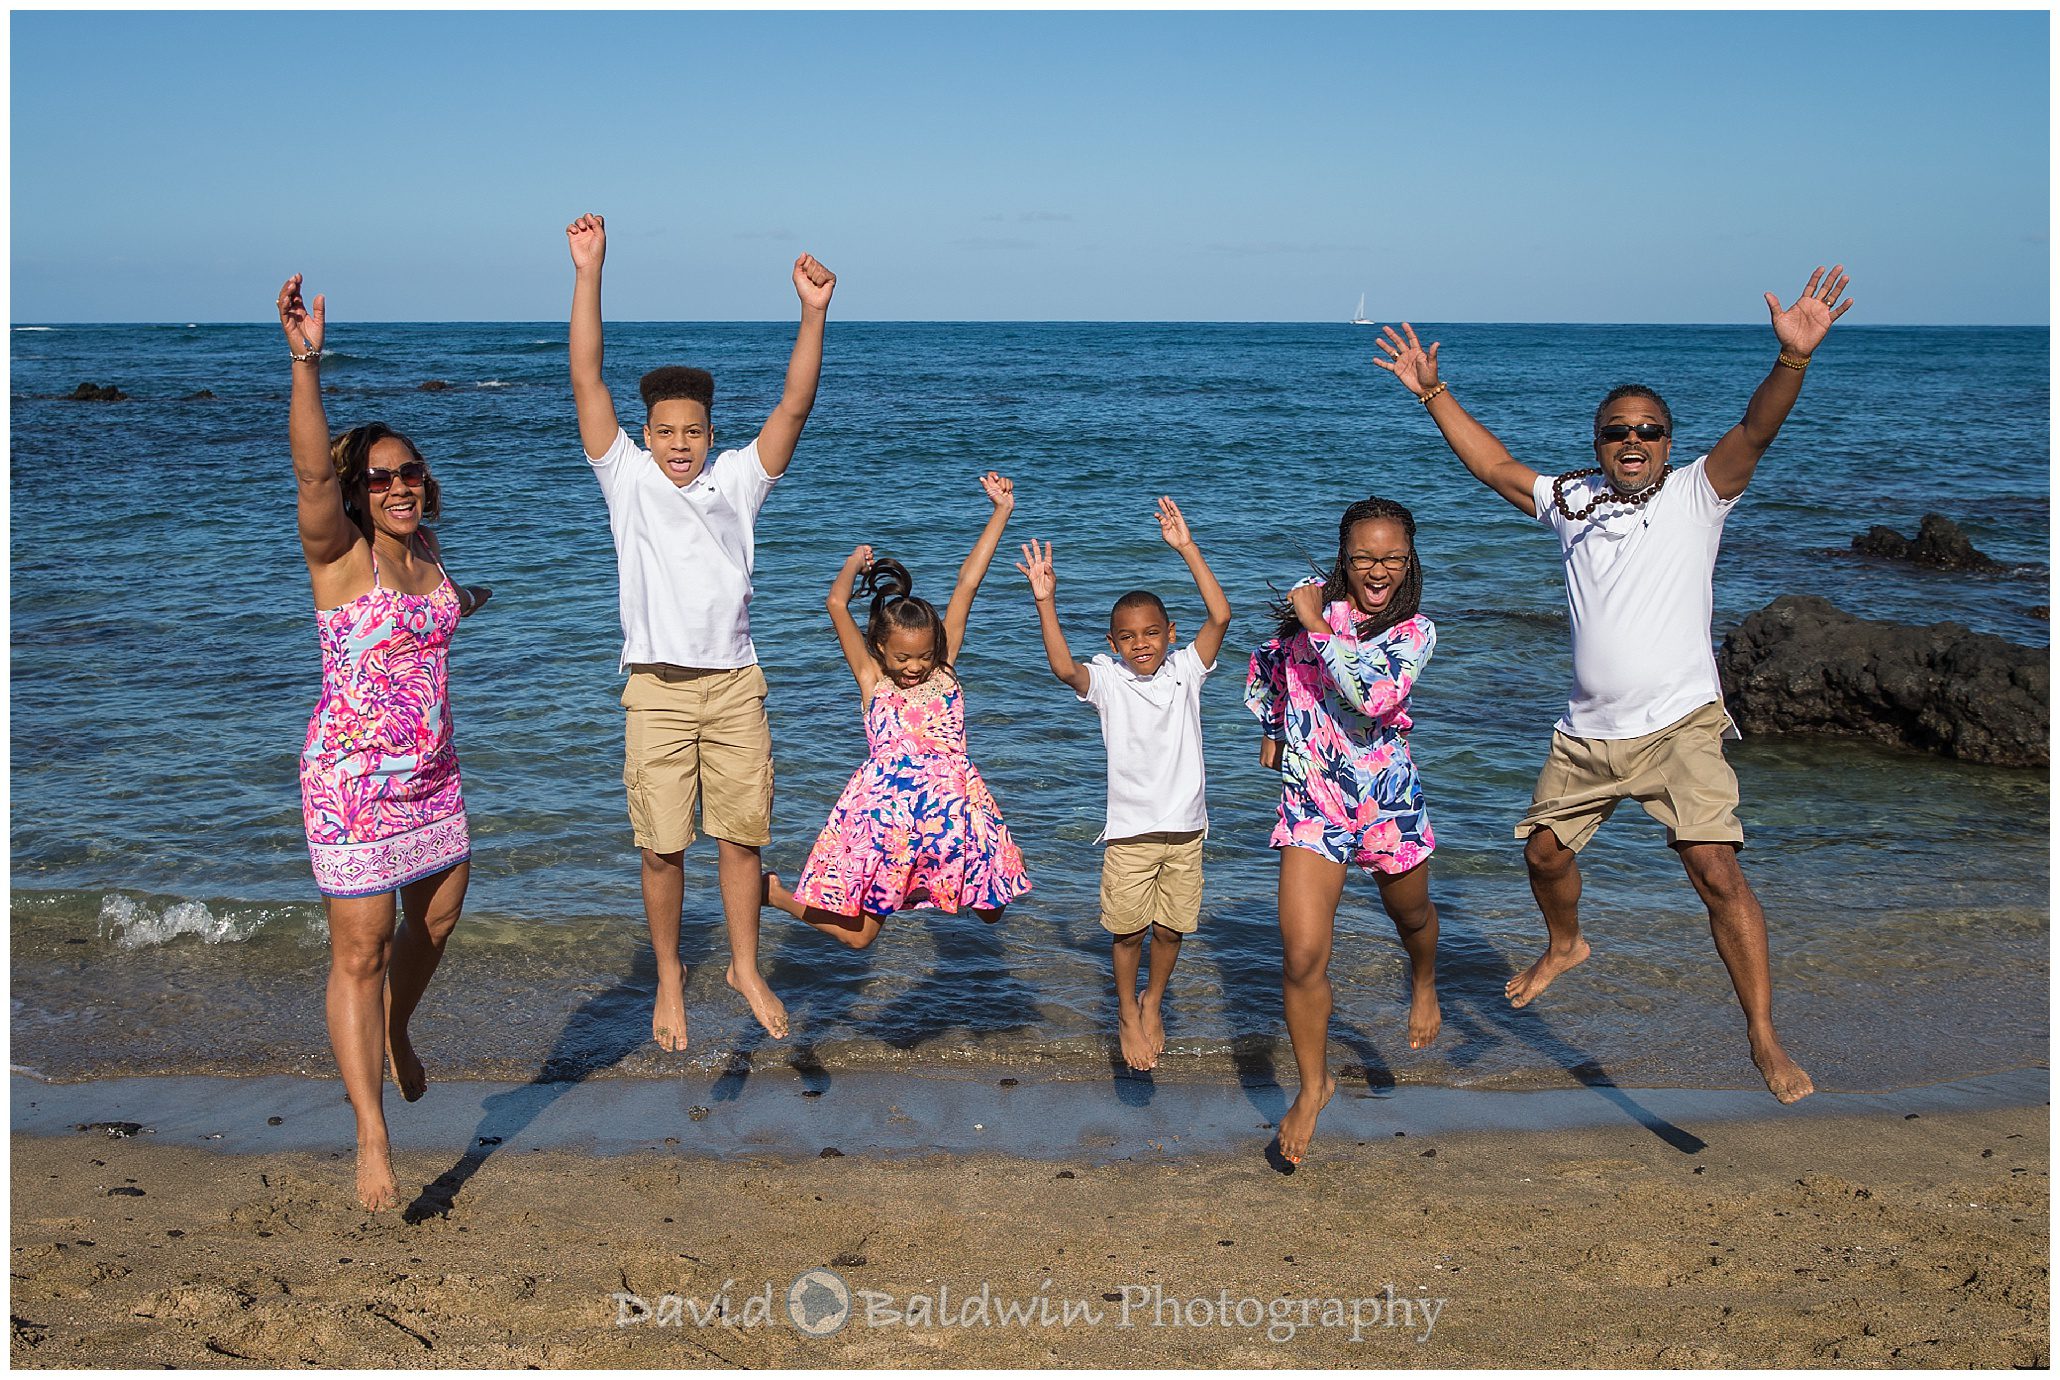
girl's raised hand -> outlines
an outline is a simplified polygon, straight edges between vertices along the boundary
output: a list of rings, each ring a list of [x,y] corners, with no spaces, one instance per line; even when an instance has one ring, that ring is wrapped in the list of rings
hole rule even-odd
[[[1322,584],[1313,580],[1296,586],[1290,591],[1289,604],[1306,629],[1313,631],[1329,632],[1328,626],[1323,619],[1324,600]]]
[[[311,308],[302,298],[302,275],[294,274],[282,285],[276,304],[291,353],[300,354],[321,349],[324,335],[325,298],[321,295],[316,295]]]
[[[596,214],[586,213],[567,226],[568,249],[577,270],[599,268],[605,259],[606,239],[604,218]]]
[[[1437,357],[1439,343],[1434,341],[1427,352],[1422,348],[1410,324],[1404,321],[1401,327],[1407,338],[1397,334],[1393,327],[1383,327],[1381,337],[1377,343],[1388,358],[1375,357],[1373,361],[1377,366],[1393,374],[1414,394],[1420,397],[1437,385]]]
[[[1044,542],[1041,552],[1038,543],[1034,538],[1030,543],[1020,546],[1024,559],[1016,563],[1016,568],[1027,577],[1035,601],[1042,602],[1052,599],[1055,594],[1056,578],[1052,560],[1052,549],[1049,542]]]
[[[860,544],[854,548],[845,563],[846,568],[861,573],[870,567],[874,558],[874,551],[870,544]]]
[[[1163,539],[1174,549],[1179,550],[1191,544],[1193,540],[1183,515],[1175,502],[1168,496],[1162,496],[1159,501],[1156,515]]]
[[[998,472],[990,471],[981,476],[980,481],[983,489],[997,510],[1006,513],[1012,511],[1014,504],[1013,481],[1002,476]]]

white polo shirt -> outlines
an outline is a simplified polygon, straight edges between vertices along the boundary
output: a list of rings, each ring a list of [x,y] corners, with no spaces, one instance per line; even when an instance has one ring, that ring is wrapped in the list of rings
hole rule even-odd
[[[757,663],[748,621],[756,518],[776,480],[760,463],[755,443],[712,456],[691,484],[677,487],[659,467],[622,429],[602,458],[587,457],[604,492],[618,561],[620,618],[624,636],[621,664],[664,663],[691,669],[734,669]]]
[[[1538,518],[1560,538],[1571,628],[1573,681],[1566,714],[1556,727],[1574,737],[1615,740],[1639,737],[1670,725],[1703,705],[1723,700],[1711,639],[1714,566],[1725,520],[1737,500],[1719,498],[1706,476],[1706,455],[1669,473],[1660,492],[1640,507],[1606,501],[1584,520],[1568,521],[1553,504],[1553,476],[1539,474],[1533,492]],[[1577,513],[1608,486],[1604,477],[1596,476],[1567,485],[1567,505]]]
[[[1200,711],[1201,685],[1216,666],[1203,663],[1191,644],[1174,650],[1151,677],[1141,677],[1122,660],[1101,653],[1088,664],[1089,689],[1078,698],[1098,709],[1108,757],[1107,815],[1102,841],[1158,832],[1208,831]]]

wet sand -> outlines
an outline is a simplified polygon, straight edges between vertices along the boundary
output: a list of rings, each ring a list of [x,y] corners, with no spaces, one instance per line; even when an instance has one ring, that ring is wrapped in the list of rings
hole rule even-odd
[[[25,1093],[18,1078],[12,1160],[14,1365],[691,1366],[2027,1366],[2049,1361],[2048,1114],[2043,1095],[2009,1106],[1959,1091],[1822,1098],[1755,1117],[1626,1089],[1588,1095],[1600,1111],[1549,1130],[1463,1129],[1463,1118],[1401,1120],[1415,1091],[1326,1120],[1308,1161],[1284,1175],[1260,1153],[1263,1113],[1247,1101],[1252,1148],[1187,1149],[1163,1134],[1090,1148],[1077,1118],[1066,1153],[899,1153],[863,1147],[893,1113],[845,1114],[830,1095],[806,1100],[827,1132],[766,1147],[696,1141],[702,1127],[725,1125],[721,1105],[624,1154],[547,1147],[532,1130],[459,1156],[404,1138],[396,1161],[413,1209],[373,1218],[349,1206],[349,1157],[287,1144],[222,1151],[182,1123],[121,1139],[44,1123],[23,1135]],[[792,1322],[786,1291],[802,1272],[828,1267],[852,1299],[841,1330],[817,1339]],[[835,1288],[819,1278],[798,1306],[803,1323],[835,1322]],[[253,1097],[239,1120],[260,1127],[269,1104]],[[2040,1071],[1987,1097],[2044,1087]],[[722,1295],[728,1322],[698,1323]],[[616,1128],[602,1141],[624,1143],[649,1128]]]

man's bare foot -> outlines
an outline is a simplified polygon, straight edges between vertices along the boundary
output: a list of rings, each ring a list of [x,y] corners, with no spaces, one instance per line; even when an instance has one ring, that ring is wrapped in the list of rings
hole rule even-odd
[[[754,971],[740,972],[734,961],[727,970],[726,979],[729,986],[745,998],[754,1016],[774,1039],[784,1039],[788,1032],[788,1021],[786,1009],[761,976]]]
[[[1133,1003],[1119,1005],[1119,1042],[1125,1062],[1134,1070],[1144,1071],[1154,1067],[1156,1056],[1142,1023],[1139,1007]]]
[[[1291,1164],[1299,1164],[1307,1150],[1318,1117],[1335,1092],[1336,1078],[1326,1069],[1324,1084],[1316,1096],[1312,1098],[1308,1089],[1301,1090],[1293,1104],[1281,1118],[1278,1129],[1278,1139],[1282,1156]]]
[[[399,1206],[399,1197],[392,1169],[388,1147],[383,1143],[359,1143],[356,1174],[356,1193],[360,1208],[374,1212],[392,1209]]]
[[[1810,1076],[1785,1053],[1776,1041],[1770,1040],[1753,1048],[1753,1061],[1762,1074],[1771,1093],[1783,1104],[1790,1104],[1814,1093],[1814,1086]]]
[[[792,891],[784,885],[776,873],[767,871],[762,874],[762,905],[768,905],[799,920],[804,917],[806,908],[794,898]]]
[[[389,1027],[387,1049],[394,1084],[406,1102],[412,1102],[423,1098],[427,1087],[426,1071],[420,1059],[413,1050],[406,1030],[394,1031]]]
[[[688,1047],[688,1022],[684,1006],[685,967],[675,962],[670,983],[661,976],[654,1004],[652,1037],[663,1050],[670,1052],[684,1052]]]
[[[1568,949],[1560,951],[1551,947],[1528,968],[1505,985],[1505,994],[1514,1008],[1523,1008],[1543,992],[1555,979],[1590,956],[1590,945],[1578,936]]]
[[[1165,1046],[1165,1037],[1160,1002],[1147,994],[1139,998],[1139,1008],[1141,1028],[1150,1045],[1150,1050],[1153,1057],[1152,1066],[1156,1065],[1158,1055],[1163,1053]]]
[[[1441,1031],[1442,1017],[1434,981],[1412,982],[1412,994],[1408,1020],[1408,1036],[1410,1049],[1428,1049]]]

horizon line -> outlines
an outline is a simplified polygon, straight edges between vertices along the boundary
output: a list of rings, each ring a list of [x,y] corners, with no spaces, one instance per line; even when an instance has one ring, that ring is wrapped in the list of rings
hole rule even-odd
[[[1351,326],[1364,324],[1348,320],[1213,319],[991,318],[832,318],[844,325],[918,325],[1261,326]],[[1442,319],[1425,318],[1423,324],[1440,326],[1673,327],[1765,327],[1764,321],[1613,321]],[[277,323],[267,319],[161,320],[31,320],[10,322],[10,329],[117,326],[188,328],[231,325],[273,326]],[[383,326],[568,325],[564,317],[542,318],[353,319],[350,326]],[[2051,322],[1908,322],[1851,322],[1843,330],[1896,329],[2051,329]],[[796,318],[756,318],[684,319],[615,317],[604,319],[604,324],[701,326],[716,325],[792,325]],[[1392,322],[1380,321],[1374,325],[1402,324],[1404,317]]]

